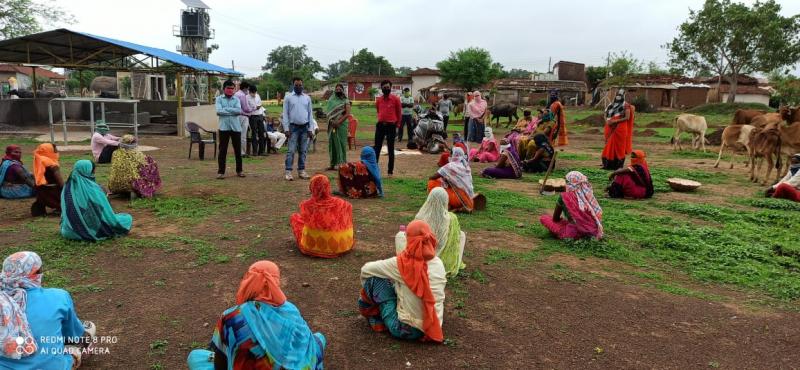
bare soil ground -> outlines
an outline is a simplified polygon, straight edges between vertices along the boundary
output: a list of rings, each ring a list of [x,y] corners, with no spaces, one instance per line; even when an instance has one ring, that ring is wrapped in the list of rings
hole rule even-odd
[[[134,227],[129,237],[99,244],[96,251],[80,259],[68,275],[80,318],[95,321],[101,334],[117,336],[119,342],[109,346],[110,354],[91,357],[84,364],[86,369],[185,369],[185,359],[192,347],[204,347],[221,312],[232,305],[241,275],[252,261],[267,258],[281,265],[286,296],[297,305],[314,331],[321,331],[329,340],[325,363],[328,369],[431,369],[454,368],[499,369],[538,368],[797,368],[800,363],[800,314],[794,309],[745,304],[757,294],[719,285],[699,283],[676,271],[666,279],[726,299],[719,301],[673,294],[654,288],[635,275],[636,267],[613,261],[558,253],[523,261],[495,258],[498,250],[520,253],[537,250],[542,242],[535,237],[492,231],[470,231],[466,248],[466,275],[448,284],[444,324],[445,346],[403,342],[372,332],[355,310],[359,287],[359,268],[367,261],[391,256],[397,225],[410,221],[414,212],[390,210],[409,201],[401,194],[388,194],[384,200],[353,200],[358,242],[353,252],[333,260],[309,258],[299,253],[291,236],[287,218],[308,195],[308,181],[283,182],[283,154],[246,160],[246,177],[215,180],[216,160],[186,160],[187,141],[172,137],[143,137],[141,143],[162,148],[150,153],[158,162],[166,185],[158,197],[208,198],[221,196],[240,200],[245,209],[183,219],[158,217],[151,209],[131,206],[128,201],[113,199],[115,210],[134,214]],[[3,254],[24,249],[43,234],[57,238],[58,220],[53,218],[31,224],[28,214],[29,202],[0,202]],[[397,156],[395,179],[428,177],[435,170],[436,156]],[[669,165],[715,172],[709,159],[669,159],[669,145],[647,143],[651,166]],[[602,135],[572,134],[568,152],[592,155],[583,165],[598,166]],[[752,194],[757,187],[734,184],[711,185],[707,194],[711,203],[715,197]],[[309,172],[322,172],[327,165],[326,138],[322,134],[315,153],[309,154]],[[495,186],[538,197],[532,183],[508,181]],[[208,243],[216,248],[210,262],[197,263],[202,247]],[[697,199],[681,193],[668,193],[664,197],[691,202]],[[746,170],[739,166],[732,171],[744,179]],[[25,153],[32,152],[34,144],[24,145]],[[173,240],[166,247],[157,245],[162,240]],[[348,158],[357,158],[358,151],[349,151]],[[532,218],[524,227],[531,227],[538,221]],[[360,129],[368,133],[372,126],[364,125]],[[475,174],[486,165],[475,165]],[[229,163],[229,176],[235,172]]]

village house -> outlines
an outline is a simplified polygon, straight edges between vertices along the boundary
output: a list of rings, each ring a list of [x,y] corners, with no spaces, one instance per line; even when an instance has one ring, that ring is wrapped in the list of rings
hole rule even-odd
[[[618,88],[625,88],[630,102],[642,97],[648,102],[651,109],[683,109],[705,104],[709,101],[710,86],[698,80],[681,76],[671,75],[660,75],[639,74],[618,78],[611,78],[601,82],[601,86],[605,87],[605,98],[597,101],[598,105],[607,105],[613,100]]]
[[[440,73],[437,69],[423,68],[418,68],[417,70],[413,71],[409,74],[412,80],[412,88],[411,86],[412,95],[416,101],[420,96],[420,90],[433,86],[441,81]]]
[[[3,96],[7,95],[10,90],[32,90],[33,70],[35,68],[35,74],[37,79],[43,80],[47,80],[46,89],[58,91],[63,88],[66,80],[66,76],[39,67],[28,67],[4,64],[0,64],[0,92]],[[16,86],[12,86],[13,82]]]
[[[760,86],[758,79],[745,75],[739,75],[737,81],[736,95],[734,101],[738,103],[760,103],[765,105],[769,104],[771,93],[770,87],[764,86]],[[726,79],[717,76],[704,79],[703,82],[712,86],[712,89],[709,93],[709,102],[726,102],[731,90],[731,86]],[[717,84],[719,87],[717,91]]]

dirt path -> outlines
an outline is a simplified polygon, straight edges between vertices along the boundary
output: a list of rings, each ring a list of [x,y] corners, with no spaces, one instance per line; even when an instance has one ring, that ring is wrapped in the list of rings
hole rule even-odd
[[[297,251],[288,228],[288,216],[308,194],[307,181],[282,181],[283,155],[247,160],[245,179],[214,180],[216,161],[186,160],[186,142],[170,137],[144,137],[142,142],[162,149],[153,152],[165,180],[164,197],[236,196],[248,207],[245,212],[215,214],[195,222],[163,220],[146,209],[130,207],[126,201],[113,200],[116,209],[134,214],[133,247],[122,239],[103,244],[95,255],[88,257],[88,271],[74,273],[72,284],[97,287],[73,293],[80,317],[96,321],[101,334],[119,337],[109,354],[88,359],[86,369],[181,369],[191,348],[206,346],[219,313],[232,305],[240,277],[250,263],[266,257],[281,265],[286,294],[300,309],[314,331],[322,331],[328,339],[326,369],[547,368],[794,368],[800,363],[800,313],[769,308],[753,308],[733,300],[718,302],[666,293],[621,273],[632,268],[617,262],[557,254],[541,259],[491,258],[498,249],[521,253],[539,249],[539,239],[486,231],[468,233],[465,275],[448,285],[444,325],[446,346],[402,342],[371,332],[356,310],[359,268],[367,261],[392,256],[396,227],[414,216],[409,212],[387,212],[390,207],[404,202],[402,195],[388,194],[385,200],[353,201],[357,227],[356,250],[336,260],[306,258]],[[16,202],[0,202],[0,222],[18,231],[3,234],[3,246],[24,247],[29,241],[27,209]],[[397,156],[395,178],[424,178],[434,171],[436,158],[427,156]],[[668,146],[648,143],[650,157],[658,164],[691,166],[714,172],[707,160],[668,160]],[[572,135],[570,152],[597,156],[597,135]],[[757,187],[739,182],[710,186],[709,196],[722,192],[750,195]],[[198,240],[212,244],[224,260],[198,264]],[[323,136],[307,167],[315,173],[327,166],[326,144]],[[498,186],[528,194],[532,184],[499,182]],[[735,299],[746,294],[718,287],[697,286]],[[164,248],[151,246],[155,241],[178,237],[188,241]],[[50,220],[38,226],[57,229],[57,220]],[[744,177],[744,168],[723,171]],[[571,162],[592,166],[598,160]],[[349,151],[349,158],[356,158],[358,151]]]

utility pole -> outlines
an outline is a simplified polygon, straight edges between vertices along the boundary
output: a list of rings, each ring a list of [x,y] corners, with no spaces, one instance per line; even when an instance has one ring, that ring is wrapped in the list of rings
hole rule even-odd
[[[232,69],[235,70],[235,67],[234,60],[231,60]]]
[[[607,55],[606,75],[606,78],[608,78],[610,73],[610,50]]]
[[[548,60],[548,73],[552,73],[551,66],[552,57],[549,57]]]

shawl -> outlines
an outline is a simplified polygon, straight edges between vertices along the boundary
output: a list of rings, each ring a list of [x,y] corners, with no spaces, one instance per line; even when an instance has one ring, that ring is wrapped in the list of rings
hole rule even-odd
[[[34,165],[33,166],[35,182],[37,186],[47,185],[47,181],[45,175],[46,169],[49,167],[59,167],[59,154],[57,153],[54,145],[50,143],[43,143],[37,147],[33,154]]]
[[[435,300],[430,285],[427,262],[436,256],[434,249],[437,241],[429,226],[423,221],[415,220],[408,224],[407,239],[407,245],[404,251],[397,255],[398,269],[407,287],[418,297],[422,300],[424,313],[423,322],[423,330],[426,339],[438,342],[443,342],[443,332],[435,308]]]
[[[35,252],[16,252],[5,259],[0,277],[0,319],[4,325],[0,333],[0,351],[0,356],[13,359],[17,359],[34,354],[37,348],[37,339],[33,337],[26,313],[27,299],[27,289],[41,286],[42,276],[41,272],[42,260]],[[19,337],[23,339],[22,343],[18,342]]]
[[[601,221],[602,217],[602,209],[593,194],[593,191],[587,177],[578,171],[571,171],[566,176],[566,191],[575,195],[577,203],[577,208],[581,211],[588,211],[596,223],[598,228],[597,239],[602,238],[603,234],[603,229]]]
[[[376,154],[374,150],[371,146],[365,146],[362,150],[360,158],[361,162],[365,165],[369,172],[372,176],[375,182],[377,190],[379,196],[383,196],[382,182],[379,167],[378,167]]]
[[[449,159],[449,162],[440,168],[437,173],[447,180],[446,184],[448,184],[465,191],[470,198],[474,197],[473,181],[467,156],[461,148],[455,147]]]
[[[605,114],[607,120],[612,118],[616,116],[622,115],[624,113],[625,103],[625,97],[624,99],[625,89],[619,88],[617,93],[613,102],[606,107]]]
[[[103,189],[96,183],[93,168],[94,164],[88,160],[79,160],[75,164],[72,172],[64,187],[61,196],[61,233],[65,238],[79,240],[94,241],[101,240],[127,234],[132,226],[132,216],[124,213],[115,214]]]
[[[448,242],[448,233],[450,226],[450,214],[448,211],[449,197],[446,191],[440,187],[435,187],[428,195],[427,199],[418,212],[415,217],[416,220],[421,220],[425,221],[433,232],[438,242],[436,248],[437,254]]]

